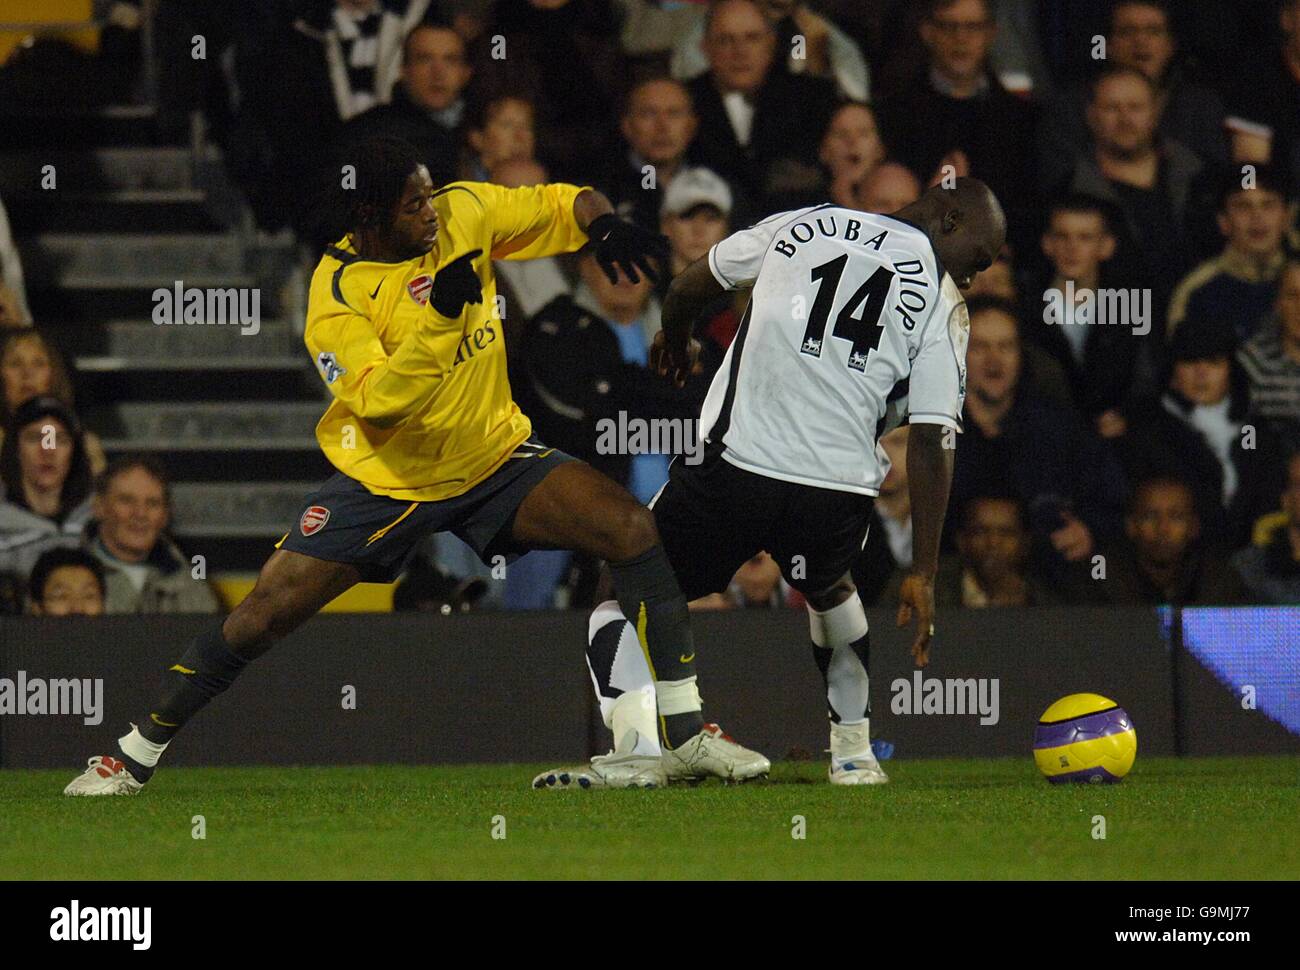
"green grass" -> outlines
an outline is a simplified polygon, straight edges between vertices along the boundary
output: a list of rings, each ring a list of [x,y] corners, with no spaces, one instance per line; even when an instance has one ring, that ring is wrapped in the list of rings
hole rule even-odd
[[[880,788],[842,789],[828,785],[821,763],[778,763],[769,782],[730,787],[713,784],[653,791],[532,791],[527,785],[538,766],[247,768],[166,769],[136,798],[66,799],[59,794],[68,772],[0,771],[0,879],[55,879],[834,878],[879,879],[1300,879],[1300,757],[1139,760],[1132,775],[1118,786],[1048,786],[1029,760],[887,761],[893,782]],[[191,838],[194,815],[206,819],[206,839]],[[806,819],[806,839],[791,838],[794,815]],[[1092,838],[1094,815],[1106,817],[1106,839]],[[505,816],[505,839],[492,839],[493,816]]]

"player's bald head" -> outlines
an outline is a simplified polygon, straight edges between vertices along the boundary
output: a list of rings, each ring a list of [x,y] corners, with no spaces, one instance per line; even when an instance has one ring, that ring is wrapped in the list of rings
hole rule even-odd
[[[945,188],[942,184],[931,187],[922,196],[935,210],[967,232],[986,241],[995,252],[1001,249],[1006,237],[1006,219],[1002,207],[993,192],[980,180],[969,177],[963,177],[956,179],[952,188]]]
[[[902,216],[919,224],[928,234],[946,268],[958,285],[965,288],[975,274],[992,264],[1005,243],[1007,227],[1005,214],[995,195],[982,181],[969,177],[956,178],[949,187],[941,183],[926,190],[918,201],[900,212]]]

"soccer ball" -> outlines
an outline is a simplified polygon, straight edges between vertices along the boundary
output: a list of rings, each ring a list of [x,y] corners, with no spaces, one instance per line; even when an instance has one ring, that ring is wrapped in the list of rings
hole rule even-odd
[[[1096,694],[1082,693],[1067,696],[1053,703],[1042,715],[1035,731],[1034,756],[1037,766],[1050,783],[1068,782],[1113,783],[1120,781],[1130,770],[1135,759],[1137,747],[1136,730],[1129,715],[1113,701]]]

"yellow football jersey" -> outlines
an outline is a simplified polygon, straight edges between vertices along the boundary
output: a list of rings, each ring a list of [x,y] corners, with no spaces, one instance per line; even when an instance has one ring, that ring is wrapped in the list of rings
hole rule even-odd
[[[588,240],[572,214],[580,187],[560,184],[511,189],[485,183],[455,182],[434,194],[439,227],[435,248],[421,258],[393,263],[360,259],[347,238],[326,250],[311,280],[305,342],[334,399],[317,426],[316,437],[332,465],[373,492],[406,501],[434,501],[461,495],[493,473],[531,432],[530,422],[513,401],[508,381],[502,322],[497,316],[493,259],[527,259],[575,251]],[[456,320],[441,316],[427,303],[435,273],[447,263],[479,248],[483,253],[472,262],[482,284],[483,303],[467,305]]]

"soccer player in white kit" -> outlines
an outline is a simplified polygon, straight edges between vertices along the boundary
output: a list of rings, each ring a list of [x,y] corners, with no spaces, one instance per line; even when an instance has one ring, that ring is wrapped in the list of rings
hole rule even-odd
[[[998,201],[982,182],[967,178],[929,189],[918,201],[893,215],[874,215],[829,204],[776,214],[721,241],[673,282],[663,307],[663,330],[655,339],[651,366],[681,384],[699,352],[690,332],[699,313],[724,290],[752,288],[750,303],[702,408],[705,459],[692,467],[678,458],[652,508],[672,568],[688,600],[725,589],[740,564],[765,549],[808,603],[813,653],[826,685],[831,745],[830,781],[839,784],[877,784],[888,780],[869,747],[868,623],[848,570],[865,542],[873,503],[890,465],[878,438],[901,423],[910,425],[907,463],[912,503],[913,565],[901,588],[898,624],[917,623],[911,650],[917,666],[925,666],[933,630],[933,586],[965,393],[965,356],[970,323],[961,290],[994,261],[1005,240],[1005,219]],[[611,601],[598,607],[591,619],[588,662],[606,724],[614,731],[615,750],[587,767],[543,773],[534,780],[535,788],[648,786],[707,774],[746,780],[770,769],[768,760],[733,743],[680,752],[659,743],[665,719],[702,710],[695,679],[659,680],[639,643],[636,622]]]

